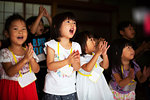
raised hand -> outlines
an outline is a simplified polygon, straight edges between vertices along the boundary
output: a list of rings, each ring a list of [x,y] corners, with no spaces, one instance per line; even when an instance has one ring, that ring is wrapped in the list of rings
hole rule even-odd
[[[143,76],[147,78],[150,76],[150,67],[147,68],[145,65],[143,71]]]
[[[96,49],[95,53],[98,53],[100,56],[102,54],[104,45],[103,44],[101,40],[100,42],[99,42],[97,47],[95,47]]]
[[[39,9],[39,15],[45,16],[44,15],[44,13],[46,9],[42,6],[40,6]]]
[[[48,17],[46,18],[50,17],[50,16],[46,9],[44,7],[44,12],[43,16]]]
[[[103,44],[104,45],[103,48],[102,55],[106,55],[107,53],[108,48],[109,50],[110,45],[108,45],[108,42],[104,41]]]

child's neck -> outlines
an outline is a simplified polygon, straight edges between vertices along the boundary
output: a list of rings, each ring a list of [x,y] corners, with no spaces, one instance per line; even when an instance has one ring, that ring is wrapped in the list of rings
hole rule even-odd
[[[70,40],[65,38],[60,38],[60,42],[61,46],[62,46],[66,49],[70,49],[72,46],[72,44]]]
[[[25,52],[22,46],[22,45],[17,46],[15,45],[10,45],[9,48],[14,54],[19,56],[23,56]]]
[[[127,40],[132,40],[124,36],[122,37]]]
[[[92,55],[94,53],[92,52],[86,52],[86,54]]]
[[[130,66],[130,61],[128,60],[122,60],[122,64],[125,70],[129,70]]]

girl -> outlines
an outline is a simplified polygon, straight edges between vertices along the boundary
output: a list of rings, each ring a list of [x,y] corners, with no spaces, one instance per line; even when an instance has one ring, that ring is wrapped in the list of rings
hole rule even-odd
[[[48,41],[50,42],[45,43],[46,48],[47,60],[47,66],[48,72],[45,79],[45,83],[44,90],[45,94],[43,98],[45,100],[77,100],[77,97],[75,87],[76,79],[76,75],[75,71],[79,70],[80,66],[80,58],[81,48],[79,44],[71,41],[76,31],[76,19],[74,15],[70,12],[67,12],[56,15],[53,19],[52,32],[53,36],[54,35],[52,40]]]
[[[117,100],[119,99],[124,100],[135,100],[135,91],[136,85],[135,76],[136,76],[139,82],[142,83],[146,81],[148,76],[150,76],[150,67],[148,70],[145,66],[142,75],[139,65],[133,60],[135,55],[135,51],[133,49],[131,45],[127,40],[119,39],[117,40],[116,40],[112,43],[110,51],[110,61],[112,69],[112,80],[110,82],[110,86],[112,90],[113,95],[114,93],[114,98]]]
[[[87,31],[83,32],[81,32],[78,36],[77,34],[77,39],[76,39],[81,46],[82,51],[82,55],[80,59],[81,59],[81,68],[78,72],[77,77],[77,91],[78,99],[81,100],[113,100],[113,96],[110,90],[105,78],[103,74],[103,70],[108,68],[109,64],[108,58],[107,55],[107,51],[109,47],[108,45],[107,47],[107,43],[103,38],[97,39],[93,37],[95,36],[91,33]],[[102,54],[103,60],[101,57]]]
[[[31,44],[29,44],[29,46],[25,48],[23,48],[22,44],[26,41],[27,37],[27,31],[25,21],[21,16],[17,14],[13,14],[13,15],[7,18],[5,25],[5,29],[9,37],[10,43],[9,47],[7,48],[2,49],[0,52],[0,60],[2,64],[2,75],[0,81],[0,99],[3,100],[38,100],[38,98],[35,83],[36,76],[33,74],[39,72],[39,66],[36,61],[38,59],[35,54],[34,56],[33,48]]]

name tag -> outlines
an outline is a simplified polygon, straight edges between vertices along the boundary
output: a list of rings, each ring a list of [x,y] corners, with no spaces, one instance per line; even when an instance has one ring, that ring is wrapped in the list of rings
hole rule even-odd
[[[27,73],[22,75],[22,77],[18,77],[18,80],[19,84],[22,88],[32,83],[33,82],[37,79],[34,73],[33,72],[29,72]]]
[[[103,72],[104,69],[100,67],[97,67],[99,68],[95,68],[91,73],[91,77],[90,75],[89,78],[92,82],[96,83],[98,80],[100,76]]]
[[[37,55],[39,59],[39,62],[46,60],[45,54],[42,53],[42,54]]]

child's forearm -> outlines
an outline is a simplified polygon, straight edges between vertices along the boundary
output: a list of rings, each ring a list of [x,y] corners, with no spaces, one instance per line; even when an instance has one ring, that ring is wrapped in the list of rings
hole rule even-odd
[[[12,77],[20,71],[18,70],[22,70],[20,69],[29,61],[27,59],[24,59],[20,60],[17,64],[13,65],[11,63],[7,64],[9,63],[2,63],[3,66],[5,71],[8,76]]]
[[[102,66],[105,70],[106,69],[109,67],[109,60],[107,55],[103,55],[103,62]]]
[[[73,69],[74,67],[74,71],[77,71],[81,68],[80,63],[81,62],[77,62],[73,64],[72,65]]]
[[[49,23],[50,28],[52,25],[52,20],[51,16],[48,16],[47,19]]]
[[[52,71],[55,71],[60,68],[65,66],[65,65],[69,64],[69,63],[68,59],[66,59],[64,60],[51,62],[48,63],[47,61],[47,68]]]
[[[39,14],[37,18],[33,24],[31,28],[31,33],[34,34],[35,34],[38,26],[41,20],[42,16],[42,14]]]
[[[32,70],[34,73],[38,73],[40,71],[40,67],[38,63],[36,62],[34,58],[32,58],[30,62]]]
[[[128,77],[124,79],[119,81],[118,83],[120,87],[124,87],[129,84],[132,80],[130,77]]]
[[[81,66],[85,71],[90,72],[91,72],[96,63],[99,56],[98,54],[95,54],[92,58],[88,63]]]

